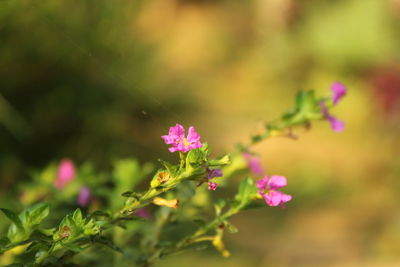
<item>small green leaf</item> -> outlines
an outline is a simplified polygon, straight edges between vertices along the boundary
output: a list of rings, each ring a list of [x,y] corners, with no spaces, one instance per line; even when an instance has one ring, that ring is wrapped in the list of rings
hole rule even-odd
[[[83,216],[82,218],[82,213],[80,209],[79,208],[75,210],[73,214],[72,219],[74,220],[75,224],[81,226],[84,222],[82,220]]]
[[[74,252],[79,253],[83,251],[85,249],[76,244],[72,243],[65,243],[61,242],[60,244],[64,247]]]
[[[113,243],[112,240],[109,239],[103,236],[99,236],[94,239],[95,242],[106,246],[118,252],[122,253],[122,252],[121,248],[120,248]]]
[[[208,166],[212,167],[216,167],[223,166],[231,164],[231,159],[230,155],[226,155],[218,159],[211,160],[208,162]]]
[[[108,213],[100,210],[97,210],[93,212],[93,214],[92,212],[90,216],[93,217],[106,217],[108,218],[112,216]]]
[[[226,221],[224,222],[227,229],[229,233],[233,234],[238,232],[238,231],[237,227],[230,223],[231,222]]]
[[[131,191],[127,191],[121,194],[121,196],[125,197],[129,197],[134,198],[138,200],[141,196],[141,194],[136,192]]]
[[[239,190],[235,198],[238,208],[242,209],[243,208],[252,201],[252,199],[256,196],[257,192],[257,188],[254,183],[254,182],[251,178],[247,177],[241,182],[239,186]]]
[[[7,237],[3,237],[1,238],[0,239],[0,250],[3,249],[7,248],[6,247],[10,242],[10,241]]]
[[[221,213],[222,209],[226,206],[226,201],[223,199],[218,199],[215,203],[214,205],[215,209],[216,216],[218,217]]]
[[[0,209],[7,217],[7,218],[11,220],[17,228],[19,232],[24,232],[25,230],[21,221],[18,215],[17,215],[12,211],[7,209],[1,208]]]
[[[205,161],[205,152],[200,148],[196,148],[198,149],[193,149],[188,152],[186,159],[186,171],[189,173],[191,173],[199,166]]]
[[[26,210],[25,215],[26,222],[28,225],[28,227],[40,224],[43,220],[45,218],[49,215],[50,208],[49,204],[45,203],[39,203],[37,204],[32,206]]]
[[[164,167],[168,172],[169,173],[173,176],[175,176],[177,169],[178,171],[178,166],[172,164],[168,162],[161,159],[158,159],[158,160]]]

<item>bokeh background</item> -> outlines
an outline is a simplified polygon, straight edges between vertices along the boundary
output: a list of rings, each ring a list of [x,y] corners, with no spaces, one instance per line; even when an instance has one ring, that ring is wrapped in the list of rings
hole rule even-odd
[[[321,95],[330,95],[329,86],[334,81],[340,81],[349,88],[348,95],[333,113],[346,122],[346,130],[339,134],[332,132],[327,122],[314,123],[311,131],[298,130],[300,138],[296,141],[283,138],[271,139],[253,148],[260,154],[267,173],[285,175],[290,181],[286,191],[295,197],[284,209],[272,208],[246,212],[234,218],[233,223],[240,229],[237,234],[226,236],[228,248],[233,254],[226,260],[212,250],[176,255],[160,262],[158,266],[317,266],[400,266],[400,137],[400,34],[400,0],[254,0],[250,1],[224,0],[163,0],[129,1],[125,0],[51,1],[5,0],[0,2],[0,199],[4,205],[18,206],[19,184],[30,180],[30,170],[43,168],[50,162],[69,157],[79,164],[90,160],[100,169],[110,169],[110,158],[135,157],[142,162],[171,157],[159,137],[177,122],[187,126],[194,125],[216,154],[231,151],[236,143],[246,140],[249,135],[258,131],[261,124],[277,117],[292,106],[294,93],[302,89],[314,89]],[[1,217],[0,226],[8,223]]]

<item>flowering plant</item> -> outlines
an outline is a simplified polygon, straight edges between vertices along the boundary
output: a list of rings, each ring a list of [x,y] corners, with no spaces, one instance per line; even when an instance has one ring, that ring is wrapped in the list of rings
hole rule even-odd
[[[345,87],[339,83],[334,83],[331,88],[334,95],[330,98],[316,98],[313,91],[300,91],[296,97],[295,107],[277,120],[266,124],[263,132],[251,137],[247,144],[238,145],[236,151],[217,157],[212,156],[208,144],[201,139],[194,127],[190,126],[186,137],[184,127],[180,124],[170,127],[168,135],[161,136],[171,153],[179,154],[179,159],[175,164],[159,159],[161,167],[153,172],[153,165],[147,164],[140,166],[135,159],[116,160],[112,173],[98,173],[88,162],[78,167],[71,160],[65,159],[57,166],[51,164],[43,171],[33,175],[35,182],[25,185],[21,201],[26,208],[19,212],[15,212],[5,207],[0,209],[11,222],[8,232],[0,240],[0,263],[15,266],[108,266],[120,266],[124,263],[133,263],[140,266],[148,266],[162,258],[188,249],[201,248],[205,244],[210,244],[226,258],[230,254],[222,240],[225,232],[234,233],[238,231],[229,219],[238,213],[251,208],[283,206],[292,200],[292,196],[280,190],[287,185],[287,179],[283,176],[277,175],[267,176],[264,172],[260,160],[251,150],[254,145],[270,137],[279,136],[293,137],[293,127],[309,127],[312,121],[325,119],[330,122],[333,130],[337,132],[343,130],[345,124],[330,115],[330,110],[346,93]],[[231,176],[245,171],[249,172],[239,184],[236,194],[230,198],[213,199],[220,189],[219,183],[227,184]],[[96,252],[100,245],[110,248],[103,253],[110,256],[99,261]],[[138,185],[153,173],[146,191],[138,192]],[[209,205],[214,207],[213,219],[209,220],[207,214]],[[251,176],[259,178],[256,182]]]

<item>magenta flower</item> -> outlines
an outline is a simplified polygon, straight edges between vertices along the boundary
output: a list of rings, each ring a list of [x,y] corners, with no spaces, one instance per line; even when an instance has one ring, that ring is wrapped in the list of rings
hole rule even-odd
[[[139,209],[138,209],[135,214],[140,217],[144,218],[145,219],[151,219],[151,215],[148,210],[144,207]]]
[[[285,194],[277,190],[287,185],[287,181],[285,177],[283,176],[272,176],[268,179],[268,175],[261,179],[257,182],[258,192],[264,199],[266,203],[270,206],[276,206],[281,205],[279,206],[284,207],[284,204],[292,199],[292,196],[290,195]]]
[[[199,148],[202,147],[202,143],[200,141],[200,136],[195,130],[193,126],[189,127],[187,137],[185,137],[185,130],[182,125],[178,124],[177,123],[175,127],[170,127],[168,135],[161,136],[161,137],[165,142],[167,144],[173,145],[169,149],[170,152],[180,151],[185,152],[187,152],[193,149]]]
[[[85,207],[90,203],[92,196],[90,189],[86,187],[81,187],[77,200],[77,202],[81,207]]]
[[[223,175],[222,170],[220,169],[216,169],[210,170],[212,169],[207,169],[208,177],[207,175],[208,181],[208,190],[216,191],[215,190],[217,189],[218,185],[217,183],[213,182],[210,181],[212,179],[216,177],[222,177]]]
[[[209,190],[212,191],[210,190],[215,191],[217,188],[218,184],[213,182],[208,182],[208,190]]]
[[[332,97],[333,104],[336,105],[339,101],[340,99],[346,95],[347,91],[346,87],[342,84],[338,82],[336,82],[331,85],[331,90],[333,94]]]
[[[245,152],[242,154],[246,161],[247,161],[248,167],[253,174],[257,175],[261,175],[264,173],[259,157],[254,155],[247,152]]]
[[[217,177],[222,177],[223,175],[222,170],[220,169],[216,169],[210,170],[212,169],[207,169],[208,175],[208,179],[211,179]]]
[[[336,132],[339,132],[343,131],[345,126],[343,121],[340,120],[330,114],[329,113],[324,102],[320,102],[321,109],[324,116],[330,123],[331,124],[331,128]]]
[[[74,164],[71,160],[67,159],[63,159],[60,163],[60,164],[57,171],[57,177],[54,183],[54,186],[58,189],[63,189],[69,182],[75,178],[76,173]]]

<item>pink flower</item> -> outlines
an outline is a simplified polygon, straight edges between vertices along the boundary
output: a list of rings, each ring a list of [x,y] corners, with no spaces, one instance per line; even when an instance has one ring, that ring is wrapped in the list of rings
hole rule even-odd
[[[217,189],[218,185],[217,183],[213,182],[210,181],[212,179],[216,177],[222,177],[223,175],[222,170],[220,169],[216,169],[210,170],[212,169],[207,169],[208,174],[207,179],[208,177],[208,190],[216,191],[215,190]]]
[[[331,85],[331,90],[333,94],[332,97],[333,104],[336,105],[339,101],[340,99],[346,95],[347,91],[346,87],[342,84],[338,82],[336,82]]]
[[[268,179],[268,175],[261,179],[257,182],[258,192],[264,199],[266,203],[270,206],[276,206],[281,205],[279,206],[284,207],[284,204],[292,199],[292,196],[290,195],[285,194],[277,190],[287,185],[287,181],[285,177],[283,176],[272,176]]]
[[[329,113],[324,102],[320,102],[321,109],[324,116],[330,123],[331,124],[331,128],[336,132],[339,132],[343,131],[345,126],[343,121],[340,120],[330,114]]]
[[[85,207],[89,204],[92,197],[92,195],[90,189],[86,187],[81,187],[78,197],[77,201],[78,203],[81,207]]]
[[[140,217],[144,218],[145,219],[151,219],[151,215],[148,210],[144,207],[139,209],[138,209],[135,214]]]
[[[185,137],[185,130],[182,125],[178,124],[177,123],[175,127],[170,127],[168,135],[161,136],[161,137],[165,142],[167,144],[173,145],[169,149],[170,152],[180,151],[185,152],[187,152],[193,149],[199,148],[202,147],[202,143],[200,141],[200,136],[195,130],[193,126],[189,127],[187,137]]]
[[[208,190],[209,190],[212,191],[210,190],[215,191],[217,188],[218,184],[213,182],[208,182]]]
[[[63,159],[60,163],[60,164],[57,171],[57,177],[54,183],[54,186],[58,189],[63,189],[69,182],[75,178],[76,173],[74,164],[71,160],[67,159]]]
[[[251,172],[256,175],[261,175],[264,173],[259,157],[254,155],[247,152],[245,152],[242,154],[246,161]]]

